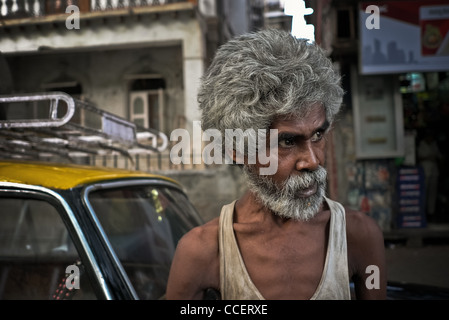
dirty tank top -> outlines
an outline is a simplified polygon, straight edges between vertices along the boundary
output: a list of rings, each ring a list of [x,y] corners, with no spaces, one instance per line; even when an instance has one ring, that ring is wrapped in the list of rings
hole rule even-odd
[[[220,277],[221,298],[224,300],[264,300],[264,298],[252,281],[247,271],[234,234],[233,225],[233,214],[236,200],[223,207],[220,215],[219,226]],[[329,237],[324,269],[318,287],[310,300],[351,300],[349,284],[347,253],[345,211],[341,204],[326,198],[325,199],[331,209],[330,222]]]

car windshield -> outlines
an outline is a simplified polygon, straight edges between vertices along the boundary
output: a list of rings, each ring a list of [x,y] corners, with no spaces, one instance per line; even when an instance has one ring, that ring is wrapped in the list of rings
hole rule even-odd
[[[108,189],[102,189],[91,191],[88,195],[88,199],[110,242],[115,252],[123,266],[137,294],[140,299],[159,299],[164,297],[170,267],[177,242],[185,233],[202,222],[193,206],[182,192],[172,187],[155,185],[140,185],[136,186],[125,186]]]

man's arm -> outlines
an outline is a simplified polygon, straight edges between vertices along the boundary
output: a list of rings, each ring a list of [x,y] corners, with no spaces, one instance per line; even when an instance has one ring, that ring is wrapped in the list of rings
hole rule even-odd
[[[167,285],[166,296],[167,300],[184,300],[203,299],[205,290],[209,288],[218,288],[219,284],[218,243],[217,236],[213,236],[214,232],[210,229],[217,229],[215,228],[201,226],[192,230],[183,237],[179,242],[173,260]]]
[[[386,294],[387,278],[384,240],[382,231],[375,220],[363,213],[359,212],[350,212],[348,215],[348,225],[347,233],[348,239],[348,253],[351,273],[355,288],[356,299],[386,299]]]

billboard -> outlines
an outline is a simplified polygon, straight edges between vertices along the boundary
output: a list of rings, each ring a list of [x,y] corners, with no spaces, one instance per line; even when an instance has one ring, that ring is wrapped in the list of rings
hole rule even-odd
[[[375,74],[438,71],[449,71],[449,4],[447,0],[420,0],[416,1],[368,1],[359,3],[360,69],[361,74]]]

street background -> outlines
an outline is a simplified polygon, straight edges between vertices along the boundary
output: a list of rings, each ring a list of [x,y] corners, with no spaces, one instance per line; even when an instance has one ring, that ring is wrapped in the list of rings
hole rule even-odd
[[[449,288],[449,224],[430,224],[424,229],[405,229],[390,233],[385,233],[387,269],[387,277],[389,281],[396,281],[408,283],[415,283],[435,286]]]

